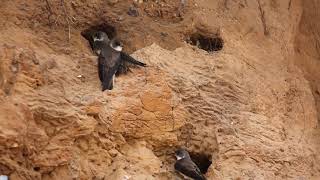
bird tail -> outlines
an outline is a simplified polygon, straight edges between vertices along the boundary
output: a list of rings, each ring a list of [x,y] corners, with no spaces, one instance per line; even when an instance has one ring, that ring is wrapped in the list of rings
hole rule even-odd
[[[121,59],[125,61],[129,62],[133,64],[145,67],[146,65],[146,64],[135,59],[129,55],[123,52],[121,52]]]
[[[102,91],[108,90],[112,90],[114,85],[115,74],[114,76],[113,74],[112,79],[108,80],[104,80],[102,83]]]
[[[102,91],[108,90],[112,90],[112,85],[110,88],[109,84],[102,83]]]

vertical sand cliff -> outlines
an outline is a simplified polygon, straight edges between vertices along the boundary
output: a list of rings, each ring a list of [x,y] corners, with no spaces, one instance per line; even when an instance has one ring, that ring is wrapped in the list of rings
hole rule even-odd
[[[129,179],[139,180],[148,179],[181,179],[173,170],[174,159],[173,152],[179,146],[187,147],[195,161],[205,164],[212,161],[205,176],[209,179],[320,179],[319,152],[319,130],[318,126],[320,110],[319,61],[319,18],[318,7],[320,2],[312,1],[287,0],[279,2],[274,0],[234,1],[225,0],[217,1],[206,0],[188,1],[184,6],[178,1],[79,1],[40,0],[23,2],[6,0],[1,2],[0,13],[0,174],[8,175],[12,179]],[[148,68],[131,68],[132,72],[117,78],[114,90],[101,93],[96,59],[81,33],[90,28],[98,28],[115,33],[124,42],[125,50],[138,59],[148,64]],[[222,50],[209,53],[190,44],[192,38],[201,37],[222,38],[224,43]],[[130,16],[127,11],[134,9],[137,16]]]

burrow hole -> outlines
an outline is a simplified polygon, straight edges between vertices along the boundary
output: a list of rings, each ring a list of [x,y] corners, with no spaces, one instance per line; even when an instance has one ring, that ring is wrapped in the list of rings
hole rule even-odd
[[[212,156],[210,155],[208,155],[200,153],[194,153],[190,152],[189,154],[193,162],[196,163],[196,164],[199,168],[202,173],[205,174],[207,173],[208,169],[212,163]]]
[[[35,167],[33,168],[35,172],[36,170],[37,172],[40,171],[40,167]]]
[[[196,46],[199,48],[204,50],[208,52],[217,51],[219,51],[223,49],[224,43],[223,39],[218,35],[213,35],[209,36],[198,33],[195,33],[193,34],[187,38],[187,42],[192,45]]]
[[[88,28],[82,31],[81,34],[85,39],[89,41],[91,48],[93,48],[93,41],[92,36],[95,32],[99,31],[103,31],[104,32],[108,35],[109,39],[111,39],[117,36],[116,28],[115,27],[110,25],[106,23],[102,23],[104,24],[95,25]]]

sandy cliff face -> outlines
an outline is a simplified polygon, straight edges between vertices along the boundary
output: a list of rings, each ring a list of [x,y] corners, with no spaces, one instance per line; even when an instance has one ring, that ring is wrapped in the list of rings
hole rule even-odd
[[[295,46],[295,60],[298,66],[302,68],[306,77],[309,81],[312,88],[312,91],[314,95],[318,112],[318,120],[320,117],[319,111],[320,109],[320,94],[319,79],[320,73],[319,69],[320,67],[319,52],[320,44],[319,46],[320,40],[319,34],[320,26],[317,20],[318,20],[320,15],[318,11],[313,8],[319,8],[319,2],[315,1],[308,2],[304,2],[302,6],[304,10],[299,25],[299,32],[296,37]]]
[[[319,83],[317,33],[319,29],[317,22],[317,2],[260,0],[252,1],[213,1],[209,0],[189,1],[183,7],[179,1],[127,1],[49,1],[2,1],[0,8],[0,101],[0,174],[5,174],[14,179],[179,179],[173,168],[174,159],[173,152],[178,146],[185,146],[190,152],[195,161],[205,163],[213,161],[205,176],[212,179],[320,179],[319,154]],[[124,42],[125,50],[138,59],[148,64],[148,68],[131,68],[132,72],[117,77],[114,90],[101,92],[96,59],[81,32],[91,28],[101,28],[116,34]],[[209,53],[187,43],[193,35],[219,37],[223,39],[224,45],[222,50]],[[130,7],[138,12],[137,17],[127,15]]]

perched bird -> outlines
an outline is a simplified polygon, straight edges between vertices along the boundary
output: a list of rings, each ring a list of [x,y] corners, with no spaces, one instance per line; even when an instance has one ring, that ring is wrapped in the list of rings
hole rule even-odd
[[[93,41],[94,42],[90,43],[94,52],[98,55],[100,54],[101,50],[104,46],[110,42],[110,40],[108,36],[105,32],[99,31],[98,31],[94,33],[92,39]],[[146,65],[146,64],[135,59],[126,53],[122,51],[120,52],[121,56],[121,60],[124,61],[137,65],[145,67]]]
[[[114,77],[118,69],[121,62],[121,57],[120,53],[122,49],[120,42],[116,39],[110,40],[106,33],[101,31],[97,31],[99,32],[94,33],[92,39],[93,40],[92,44],[92,48],[94,52],[98,55],[98,70],[99,78],[102,84],[102,91],[107,90],[105,89],[111,90],[113,89],[114,79]]]
[[[98,56],[98,71],[100,80],[102,83],[102,91],[107,90],[105,89],[112,90],[113,88],[115,75],[121,63],[121,56],[120,52],[122,51],[122,47],[119,41],[115,39],[109,41],[109,44],[103,43],[100,50],[99,49],[97,50]]]
[[[103,91],[107,89],[112,91],[114,83],[115,74],[120,71],[126,71],[126,67],[125,62],[127,62],[141,66],[146,66],[146,64],[139,61],[135,59],[126,53],[122,52],[122,46],[120,41],[115,38],[110,40],[106,33],[101,31],[96,31],[93,35],[90,43],[93,50],[98,56],[98,69],[100,81],[102,82],[102,89]]]
[[[92,42],[90,43],[95,54],[100,55],[101,51],[109,45],[110,41],[110,40],[108,36],[105,32],[99,31],[98,31],[94,33],[92,38]]]
[[[176,163],[174,165],[175,170],[183,174],[184,175],[189,177],[195,180],[206,180],[206,179],[197,166],[191,159],[188,152],[184,149],[180,148],[175,153],[175,155],[177,159]]]

